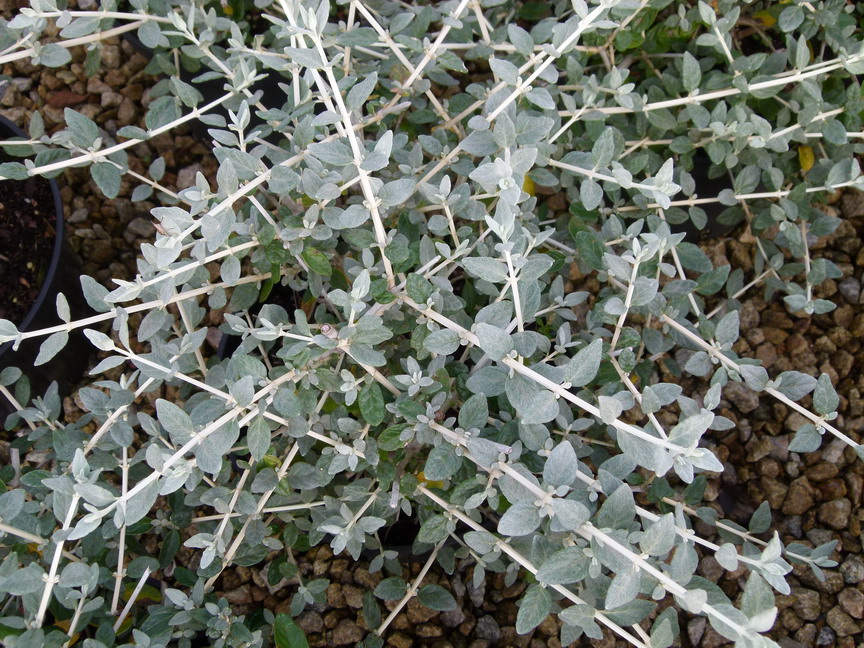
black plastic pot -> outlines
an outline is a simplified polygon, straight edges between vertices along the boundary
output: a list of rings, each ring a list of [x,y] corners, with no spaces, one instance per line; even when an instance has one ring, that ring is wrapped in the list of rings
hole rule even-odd
[[[432,554],[432,546],[427,544],[415,546],[415,541],[422,525],[415,511],[409,516],[401,514],[394,523],[379,530],[379,535],[383,549],[387,551],[395,551],[398,559],[402,564],[424,562]],[[364,548],[361,555],[364,559],[371,560],[378,555],[378,551]],[[445,541],[443,547],[455,547],[458,543],[451,535]]]
[[[253,322],[264,304],[274,304],[282,307],[289,313],[300,307],[301,296],[291,288],[276,283],[272,288],[265,302],[258,301],[248,309]],[[231,356],[241,344],[241,334],[228,334],[223,331],[217,351],[217,357],[222,360]]]
[[[63,208],[57,184],[52,180],[43,180],[49,183],[53,202],[54,224],[53,246],[49,265],[36,299],[22,321],[15,323],[20,331],[37,330],[62,323],[56,313],[56,295],[62,292],[69,303],[73,318],[86,312],[86,303],[80,285],[82,270],[80,262],[66,240]],[[42,395],[53,380],[57,381],[61,396],[67,394],[86,369],[91,346],[77,329],[70,334],[70,339],[65,348],[46,364],[33,366],[44,338],[24,340],[15,351],[11,342],[0,346],[0,370],[10,367],[18,367],[30,381],[32,395]],[[0,115],[0,139],[26,138],[25,133]],[[14,411],[5,398],[0,397],[0,426],[7,415]],[[27,181],[5,180],[2,182],[23,182]]]
[[[724,212],[731,209],[716,202],[697,205],[706,212],[707,222],[703,229],[699,230],[689,218],[680,225],[673,227],[673,231],[683,231],[686,235],[685,240],[692,243],[696,243],[702,240],[718,238],[726,235],[737,225],[736,221],[730,222]],[[700,199],[718,196],[724,190],[733,188],[727,172],[717,177],[710,177],[712,162],[704,149],[698,149],[693,155],[693,168],[690,173],[694,180],[696,187],[696,193]]]

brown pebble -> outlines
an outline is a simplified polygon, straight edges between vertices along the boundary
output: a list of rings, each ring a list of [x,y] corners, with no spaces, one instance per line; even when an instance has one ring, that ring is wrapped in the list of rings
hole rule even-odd
[[[101,94],[101,105],[106,108],[111,108],[120,106],[124,99],[122,95],[115,92],[109,91]]]
[[[124,96],[134,101],[140,101],[143,95],[144,89],[140,84],[131,84],[126,86],[119,91]]]
[[[851,616],[857,619],[864,617],[864,594],[857,589],[847,588],[842,591],[838,596],[838,601],[844,610]]]
[[[847,497],[851,500],[854,506],[860,506],[862,499],[862,493],[864,493],[864,480],[860,475],[853,473],[847,473],[844,477],[846,481],[848,489]]]
[[[811,623],[804,625],[801,629],[796,632],[794,636],[795,640],[799,642],[803,646],[814,646],[818,630],[815,624]]]
[[[767,369],[772,367],[777,362],[778,356],[775,346],[769,343],[765,343],[757,347],[755,354],[757,359],[761,360],[763,366]]]
[[[819,521],[831,528],[839,530],[845,529],[848,525],[851,512],[851,502],[844,497],[827,502],[819,507],[818,516]]]
[[[327,587],[326,594],[327,604],[337,609],[345,606],[345,600],[342,591],[342,586],[337,583],[332,583]]]
[[[781,611],[778,617],[779,624],[788,631],[794,631],[803,626],[804,622],[792,609],[787,609]]]
[[[806,474],[809,479],[814,482],[821,482],[836,477],[839,473],[839,469],[836,464],[825,462],[823,461],[807,469]]]
[[[411,648],[414,642],[412,638],[400,632],[391,632],[387,638],[387,645],[396,648]]]
[[[249,604],[252,600],[251,590],[249,584],[245,584],[241,586],[227,591],[224,594],[227,601],[233,605]]]
[[[811,509],[814,503],[813,496],[813,490],[806,476],[793,480],[789,487],[786,498],[783,503],[781,510],[784,515],[802,515]]]
[[[419,624],[415,629],[416,637],[427,638],[431,638],[443,636],[443,629],[438,624],[432,623]]]
[[[853,355],[844,349],[840,349],[831,357],[831,364],[840,377],[844,377],[849,376],[855,364],[855,359]]]
[[[861,337],[864,333],[864,313],[857,315],[854,319],[850,327],[849,331],[851,335],[856,337]]]
[[[364,634],[362,629],[353,621],[349,619],[342,619],[333,630],[330,637],[330,643],[335,646],[354,644],[360,641]]]
[[[408,621],[412,624],[417,624],[424,623],[431,620],[439,613],[426,607],[421,603],[417,597],[411,598],[406,606]]]
[[[354,582],[358,585],[368,590],[373,590],[380,583],[383,578],[381,572],[370,573],[366,568],[359,567],[354,570]]]
[[[359,609],[363,608],[363,590],[355,586],[348,584],[342,586],[342,594],[347,605],[352,608]]]
[[[860,625],[853,619],[839,606],[834,606],[827,614],[827,622],[839,636],[844,637],[852,635],[861,631]]]
[[[800,617],[806,621],[812,621],[817,619],[821,612],[821,606],[819,593],[815,591],[801,588],[793,588],[792,592],[793,602],[792,608]]]
[[[828,500],[834,500],[846,496],[847,492],[846,483],[841,479],[836,478],[825,481],[824,483],[818,485],[817,488],[821,494],[823,499]]]
[[[118,124],[122,126],[133,124],[137,118],[137,109],[134,102],[127,97],[120,103],[117,114]]]
[[[411,631],[413,627],[411,623],[409,622],[405,613],[403,612],[396,616],[391,624],[391,628],[395,630],[402,630]]]

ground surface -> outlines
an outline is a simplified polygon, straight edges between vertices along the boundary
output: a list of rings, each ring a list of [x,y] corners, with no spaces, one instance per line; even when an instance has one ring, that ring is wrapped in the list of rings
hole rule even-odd
[[[726,407],[718,412],[738,423],[734,430],[712,436],[726,471],[711,478],[705,498],[728,518],[744,524],[761,501],[768,499],[782,540],[818,544],[834,539],[840,541],[835,557],[841,564],[820,583],[807,569],[796,568],[790,579],[793,595],[779,597],[780,615],[773,635],[785,648],[842,646],[852,648],[864,641],[864,559],[861,540],[862,499],[864,466],[851,449],[827,438],[821,451],[807,455],[788,452],[788,446],[802,419],[768,397],[761,398],[742,385],[728,387]],[[741,327],[744,334],[735,351],[760,358],[773,376],[790,368],[811,374],[828,373],[842,398],[836,426],[859,440],[864,430],[864,307],[860,288],[864,266],[864,197],[848,193],[831,206],[845,217],[837,233],[814,244],[813,254],[831,259],[844,271],[842,280],[826,281],[816,293],[839,304],[834,313],[808,318],[790,316],[777,298],[766,304],[757,288],[742,298]],[[15,81],[0,99],[0,113],[25,127],[28,113],[39,107],[50,132],[63,124],[63,109],[68,106],[93,118],[109,136],[123,125],[140,125],[154,79],[142,72],[147,62],[126,43],[114,41],[105,46],[103,73],[86,78],[78,51],[71,66],[54,70],[36,69],[27,61],[18,61],[1,70]],[[438,582],[453,592],[461,606],[455,611],[439,615],[412,601],[391,625],[386,643],[397,648],[419,647],[558,646],[558,621],[550,618],[531,635],[520,637],[515,634],[516,603],[525,587],[524,581],[505,588],[502,576],[493,574],[480,589],[469,587],[471,568],[465,564],[450,578],[434,567],[425,582]],[[135,275],[135,250],[155,232],[148,213],[155,203],[129,201],[132,186],[124,182],[119,199],[106,201],[91,183],[86,169],[69,169],[58,179],[73,247],[80,253],[86,273],[106,283],[111,277],[129,279]],[[352,645],[363,636],[362,595],[383,577],[369,572],[367,562],[356,563],[323,547],[301,558],[301,573],[331,578],[326,601],[307,610],[298,620],[309,636],[311,646]],[[143,175],[154,157],[164,156],[167,170],[161,183],[170,189],[189,186],[199,170],[210,176],[215,168],[206,146],[190,134],[164,135],[131,150],[130,166]],[[270,593],[257,569],[239,567],[224,573],[220,588],[239,611],[252,611],[262,605],[281,611],[287,608],[292,586]],[[752,267],[753,241],[739,230],[731,237],[702,244],[715,264],[728,262],[747,271]],[[703,620],[682,618],[681,646],[712,648],[727,644]],[[718,582],[730,593],[740,590],[742,572],[725,573],[711,557],[702,559],[699,573]],[[418,573],[420,564],[405,566],[405,577]],[[0,0],[0,8],[6,16],[12,9],[8,0]],[[617,642],[610,637],[592,645],[612,647]],[[75,411],[75,403],[67,398],[66,410]],[[700,528],[700,534],[711,537],[710,528]]]

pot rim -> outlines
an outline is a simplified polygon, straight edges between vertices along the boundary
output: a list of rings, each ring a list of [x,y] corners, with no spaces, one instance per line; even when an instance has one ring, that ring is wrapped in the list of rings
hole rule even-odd
[[[21,323],[15,323],[20,331],[25,331],[42,308],[52,290],[53,281],[59,265],[62,252],[62,245],[65,234],[65,223],[62,204],[57,183],[52,179],[45,179],[49,182],[55,210],[55,227],[54,244],[50,263],[44,280],[37,296]],[[26,134],[12,122],[0,114],[0,132],[8,133],[12,136],[27,138]],[[7,352],[14,344],[10,342],[0,346],[0,356]]]

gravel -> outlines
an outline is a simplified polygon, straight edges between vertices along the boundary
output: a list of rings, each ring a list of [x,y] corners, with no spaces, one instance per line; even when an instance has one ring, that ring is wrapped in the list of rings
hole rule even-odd
[[[742,383],[730,383],[724,390],[723,396],[742,413],[749,413],[757,409],[760,402],[759,395],[754,391]]]
[[[836,638],[836,634],[829,626],[824,626],[819,630],[815,640],[815,645],[818,648],[824,647],[829,648],[835,645]],[[806,646],[806,642],[802,642]],[[812,626],[815,630],[815,626]]]
[[[842,608],[852,617],[856,619],[860,619],[864,618],[864,593],[857,589],[847,588],[840,592],[838,596],[838,600]]]
[[[784,648],[821,647],[855,648],[864,629],[864,568],[860,526],[864,465],[846,445],[826,435],[821,450],[810,454],[790,453],[787,445],[805,419],[782,404],[759,395],[740,383],[727,385],[720,413],[737,424],[733,430],[709,433],[727,472],[709,479],[705,503],[744,526],[759,503],[767,498],[774,512],[774,529],[785,541],[815,544],[834,539],[840,543],[833,557],[842,564],[820,580],[799,564],[789,576],[793,594],[777,598],[781,612],[772,635]],[[832,313],[807,317],[788,314],[779,298],[766,303],[757,288],[744,295],[740,311],[742,338],[733,350],[743,356],[760,358],[773,376],[791,369],[817,376],[827,372],[841,395],[840,415],[834,424],[858,441],[864,431],[864,376],[856,368],[864,365],[864,311],[861,282],[864,265],[864,194],[847,191],[832,208],[846,217],[836,233],[819,241],[813,256],[831,259],[844,275],[817,287],[815,297],[836,300],[841,306]],[[49,133],[62,124],[63,108],[70,107],[94,118],[109,139],[122,125],[141,125],[154,79],[142,72],[147,62],[126,43],[116,39],[105,42],[102,72],[88,79],[83,70],[83,51],[72,49],[73,61],[66,69],[36,69],[25,59],[3,67],[0,72],[12,78],[11,86],[0,100],[0,113],[23,127],[33,109],[41,107]],[[384,638],[392,647],[479,648],[502,645],[559,648],[557,620],[546,621],[528,637],[516,638],[514,624],[520,587],[505,587],[503,574],[487,574],[487,582],[475,589],[469,563],[459,564],[453,578],[434,567],[426,578],[453,591],[459,609],[439,615],[413,599],[397,616]],[[84,260],[85,272],[106,283],[110,278],[131,279],[136,271],[135,252],[139,243],[152,237],[154,229],[149,212],[157,203],[153,199],[136,203],[128,200],[135,185],[124,181],[119,199],[107,202],[92,184],[87,169],[68,169],[58,178],[73,247]],[[326,602],[311,606],[296,619],[312,646],[353,645],[368,632],[362,614],[363,593],[373,589],[385,575],[368,571],[368,564],[334,556],[325,546],[298,557],[303,578],[327,575],[333,583]],[[162,184],[172,191],[193,184],[198,171],[212,179],[216,166],[205,145],[185,132],[157,137],[130,150],[131,169],[145,175],[152,160],[161,155],[167,163]],[[250,614],[263,607],[285,613],[296,586],[284,584],[270,589],[256,568],[236,567],[223,574],[218,591],[235,602],[238,614]],[[729,259],[737,268],[752,269],[753,243],[733,236],[702,244],[711,257]],[[728,645],[703,619],[681,616],[683,630],[692,648]],[[699,567],[729,593],[739,589],[742,572],[730,574],[714,568],[714,560],[703,559]],[[661,373],[661,379],[682,383],[686,393],[704,394],[704,385],[687,377],[679,379]],[[617,643],[609,636],[590,645],[611,648]],[[420,571],[419,563],[403,567],[406,579]],[[78,8],[97,7],[95,0],[78,0]]]
[[[845,498],[839,498],[826,503],[819,507],[818,516],[819,521],[833,529],[842,530],[846,529],[848,525],[852,507],[851,502]]]
[[[839,570],[842,575],[845,582],[849,584],[857,584],[864,581],[864,560],[859,556],[855,555],[848,558],[841,563]]]
[[[478,638],[485,639],[492,642],[497,642],[500,637],[501,632],[498,622],[491,616],[487,615],[480,618],[477,622],[475,633]]]
[[[861,296],[861,284],[859,280],[853,277],[848,277],[838,284],[838,289],[842,296],[851,304],[858,304]]]
[[[344,645],[355,644],[361,640],[365,634],[364,630],[359,627],[354,621],[347,619],[342,619],[332,631],[330,642],[334,645]]]
[[[830,609],[826,615],[827,621],[830,626],[839,637],[845,637],[859,633],[862,627],[856,622],[838,605]]]
[[[805,514],[812,508],[814,501],[812,494],[813,490],[807,477],[801,477],[791,482],[787,495],[781,509],[783,514],[787,515],[798,516]]]

